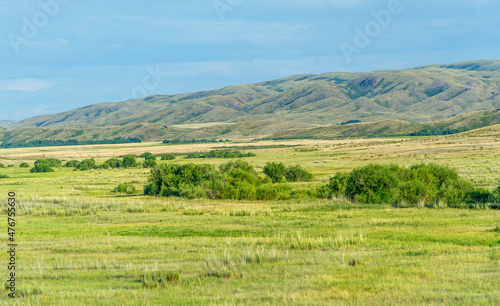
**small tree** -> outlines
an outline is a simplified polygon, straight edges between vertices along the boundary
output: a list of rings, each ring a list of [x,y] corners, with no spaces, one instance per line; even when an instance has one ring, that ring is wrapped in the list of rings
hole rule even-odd
[[[52,172],[54,172],[54,170],[50,167],[51,166],[47,163],[37,163],[39,164],[35,164],[35,166],[29,171],[32,173]]]
[[[117,168],[121,167],[123,163],[120,159],[114,158],[107,160],[105,163],[109,165],[112,168]]]
[[[283,177],[285,173],[286,168],[284,164],[280,163],[270,162],[271,163],[267,163],[263,170],[263,171],[266,175],[270,177],[273,183],[278,183],[283,181]]]
[[[176,158],[177,157],[173,154],[169,153],[170,154],[166,154],[161,157],[161,160],[175,160]]]
[[[66,167],[71,167],[76,168],[80,166],[81,162],[80,162],[76,160],[70,160],[72,161],[68,161],[66,164]]]
[[[24,162],[20,164],[19,167],[24,168],[29,168],[30,166],[28,163]]]
[[[156,160],[150,159],[146,159],[143,164],[143,167],[146,168],[153,168],[153,167],[157,166],[157,164]]]
[[[287,168],[284,174],[287,181],[292,182],[307,182],[312,180],[313,176],[312,174],[304,169],[299,165],[294,165],[296,166],[291,166]]]
[[[144,153],[139,157],[143,158],[147,160],[156,160],[156,156],[153,154],[149,152],[146,152]]]
[[[123,159],[123,167],[127,168],[132,167],[137,167],[138,165],[136,159],[134,155],[126,155]]]
[[[76,168],[80,170],[85,170],[94,169],[96,166],[95,160],[93,159],[85,159],[87,160],[83,160],[79,166]]]

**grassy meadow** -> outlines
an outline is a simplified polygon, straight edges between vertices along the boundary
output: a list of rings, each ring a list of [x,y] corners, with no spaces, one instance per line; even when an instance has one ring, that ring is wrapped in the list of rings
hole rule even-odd
[[[371,163],[408,165],[431,162],[456,167],[461,175],[473,181],[475,185],[490,189],[498,185],[500,178],[500,139],[496,137],[468,137],[457,135],[442,137],[426,137],[398,139],[361,139],[330,141],[282,141],[182,145],[168,146],[156,143],[13,149],[0,149],[0,164],[15,166],[0,169],[8,178],[0,179],[0,193],[5,204],[8,192],[15,192],[17,200],[17,300],[8,299],[6,289],[0,297],[0,305],[123,305],[248,304],[263,305],[286,304],[311,305],[346,304],[500,304],[500,211],[488,209],[412,208],[398,210],[389,205],[354,204],[341,199],[325,200],[255,201],[188,200],[180,198],[159,198],[137,195],[124,195],[111,192],[118,184],[129,183],[142,192],[150,170],[142,168],[80,171],[62,167],[51,173],[32,173],[18,166],[22,161],[32,165],[37,158],[58,158],[65,161],[93,158],[99,163],[113,157],[148,152],[155,154],[174,153],[177,159],[158,163],[209,163],[217,165],[227,161],[223,159],[184,159],[188,153],[227,147],[257,153],[256,157],[243,158],[261,172],[267,161],[283,162],[288,165],[299,164],[314,174],[313,182],[292,183],[296,188],[319,187],[338,171],[348,171]],[[4,209],[5,222],[0,225],[3,241],[7,241],[7,216]],[[1,275],[7,280],[8,273],[6,260]]]

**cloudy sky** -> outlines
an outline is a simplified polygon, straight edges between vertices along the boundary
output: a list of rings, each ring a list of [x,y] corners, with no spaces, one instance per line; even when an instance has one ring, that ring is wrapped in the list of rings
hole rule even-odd
[[[447,63],[473,59],[500,58],[500,1],[486,0],[418,0],[185,0],[181,1],[163,0],[24,0],[20,1],[0,0],[0,119],[17,120],[38,115],[58,112],[100,102],[112,102],[155,94],[169,94],[219,88],[229,85],[262,81],[297,74],[343,71],[364,71],[407,68],[426,64]]]

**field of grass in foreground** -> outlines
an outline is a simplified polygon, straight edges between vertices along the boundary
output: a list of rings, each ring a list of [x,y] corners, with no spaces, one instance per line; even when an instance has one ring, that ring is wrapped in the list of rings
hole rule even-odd
[[[498,281],[500,277],[500,212],[492,210],[419,209],[397,209],[387,206],[355,206],[336,201],[237,202],[158,200],[69,201],[62,199],[26,201],[19,208],[30,213],[18,217],[18,238],[20,246],[18,253],[18,292],[27,295],[16,300],[21,305],[88,304],[96,305],[211,304],[270,304],[281,303],[306,304],[351,303],[355,304],[396,303],[500,304]],[[158,273],[163,273],[163,282],[145,282]],[[170,283],[165,279],[169,272],[179,275],[179,280]],[[1,301],[7,302],[5,290]]]
[[[16,167],[1,170],[10,177],[0,181],[0,193],[5,200],[9,191],[16,191],[18,200],[17,237],[19,245],[17,263],[18,305],[74,305],[239,304],[423,304],[500,304],[500,210],[441,209],[398,209],[383,205],[356,205],[337,200],[295,200],[278,202],[190,200],[117,195],[109,192],[120,183],[131,183],[141,189],[147,178],[148,169],[77,171],[66,168],[56,168],[54,173],[32,174],[26,169]],[[444,163],[457,167],[462,175],[471,176],[479,186],[493,187],[498,180],[500,161],[497,152],[500,144],[492,139],[430,139],[324,143],[320,145],[255,151],[258,157],[244,159],[260,168],[268,161],[283,161],[288,164],[299,163],[312,171],[317,186],[337,171],[346,170],[372,162],[408,165],[422,161]],[[102,154],[93,147],[73,153],[99,159],[126,154],[131,146],[116,146],[123,149],[105,149]],[[30,157],[17,155],[12,151],[6,151],[4,163],[33,162],[37,151],[30,151]],[[44,148],[43,155],[61,157],[63,148]],[[7,223],[1,222],[2,241],[7,241]],[[199,151],[201,146],[168,148],[175,150]],[[0,304],[12,304],[4,290],[0,298]],[[153,144],[150,148],[140,147],[137,152],[159,150],[159,146]],[[6,261],[0,271],[4,279],[8,271]],[[202,160],[217,164],[225,161]],[[177,163],[189,162],[179,157]]]

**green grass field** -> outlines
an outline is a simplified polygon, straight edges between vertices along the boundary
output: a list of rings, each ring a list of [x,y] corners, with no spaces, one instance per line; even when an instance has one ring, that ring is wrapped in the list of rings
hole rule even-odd
[[[18,299],[8,299],[6,289],[1,292],[0,303],[8,305],[64,305],[253,304],[257,305],[278,304],[318,305],[325,304],[478,304],[491,305],[500,303],[500,210],[418,208],[397,209],[387,205],[359,205],[340,200],[294,200],[277,202],[193,200],[118,195],[110,191],[120,183],[129,183],[142,190],[149,174],[148,169],[74,171],[69,168],[56,168],[54,173],[29,174],[29,168],[16,167],[0,169],[9,178],[0,179],[0,193],[6,209],[8,192],[16,192],[18,214],[16,227],[18,243],[16,269]],[[207,150],[219,146],[241,146],[258,156],[244,159],[260,170],[269,161],[280,161],[289,165],[300,164],[316,176],[312,183],[293,183],[296,188],[322,185],[333,174],[371,163],[410,165],[421,162],[434,162],[458,167],[461,175],[472,179],[476,185],[491,188],[498,185],[500,177],[500,141],[490,137],[461,138],[456,136],[433,138],[276,142],[166,146],[155,144],[137,144],[96,146],[16,149],[0,151],[0,164],[16,165],[24,161],[32,164],[38,157],[55,157],[67,160],[92,157],[101,162],[108,158],[132,153],[139,154],[147,151],[157,154],[170,152],[180,154],[176,160],[161,163],[223,163],[221,159],[185,160],[182,154]],[[4,221],[0,229],[7,250],[7,215],[4,209]],[[0,270],[2,279],[8,280],[7,254]]]

